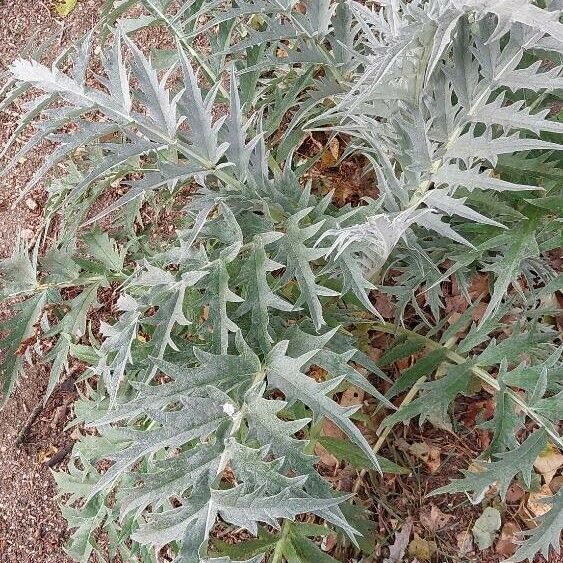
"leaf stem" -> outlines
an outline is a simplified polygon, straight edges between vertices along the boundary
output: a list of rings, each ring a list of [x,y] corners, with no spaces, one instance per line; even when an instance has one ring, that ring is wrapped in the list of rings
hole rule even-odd
[[[272,556],[271,563],[281,563],[283,555],[283,549],[288,536],[291,529],[291,521],[285,519],[282,525],[282,529],[279,541],[277,542],[276,547]]]
[[[465,363],[469,359],[445,347],[441,344],[425,336],[391,323],[374,321],[366,321],[358,320],[359,323],[369,322],[373,327],[382,332],[390,334],[403,334],[413,340],[417,340],[422,342],[429,348],[433,350],[443,348],[445,351],[445,358],[458,365]],[[517,393],[509,389],[504,392],[526,415],[547,432],[554,441],[558,447],[563,449],[563,438],[528,405],[522,399]],[[469,368],[473,374],[496,391],[500,391],[500,385],[497,380],[481,367],[474,365]]]

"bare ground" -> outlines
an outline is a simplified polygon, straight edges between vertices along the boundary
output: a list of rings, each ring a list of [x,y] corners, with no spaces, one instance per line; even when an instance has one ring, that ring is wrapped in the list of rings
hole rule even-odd
[[[27,370],[15,394],[9,401],[0,418],[0,563],[68,563],[72,560],[64,553],[63,546],[67,536],[67,529],[56,502],[54,481],[47,463],[57,453],[70,445],[71,437],[63,429],[71,413],[73,393],[72,387],[58,388],[44,409],[38,414],[23,444],[16,447],[15,440],[35,407],[41,403],[47,381],[46,370],[41,367]],[[71,15],[64,19],[57,17],[49,2],[22,0],[0,1],[0,77],[36,33],[37,42],[53,33],[56,37],[53,50],[57,51],[89,29],[97,18],[103,0],[80,0]],[[13,250],[18,234],[31,241],[40,223],[41,206],[44,201],[43,187],[39,187],[14,207],[18,195],[43,158],[40,150],[18,166],[12,174],[0,180],[0,258],[8,256]],[[18,111],[7,111],[0,115],[0,147],[2,147],[15,127]],[[56,53],[47,53],[47,58]]]

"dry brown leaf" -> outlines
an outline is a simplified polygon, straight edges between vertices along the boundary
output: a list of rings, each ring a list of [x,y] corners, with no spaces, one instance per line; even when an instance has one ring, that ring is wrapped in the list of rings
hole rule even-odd
[[[550,505],[547,503],[541,502],[541,500],[553,496],[552,492],[549,485],[544,484],[539,491],[530,493],[527,504],[527,507],[534,517],[538,517],[543,515],[547,513],[550,509]]]
[[[49,447],[45,450],[40,451],[37,455],[38,463],[42,464],[45,463],[51,459],[56,452],[57,454],[58,448],[53,445],[49,445]]]
[[[489,278],[488,274],[479,273],[475,275],[471,280],[469,288],[469,292],[470,296],[474,298],[478,297],[482,295],[488,295],[490,290],[489,285]]]
[[[396,310],[395,304],[392,302],[391,298],[387,295],[382,293],[378,293],[374,292],[372,295],[374,296],[374,306],[379,313],[382,317],[387,319],[391,319],[395,318]]]
[[[495,552],[498,554],[508,558],[514,554],[517,548],[518,534],[521,530],[517,523],[512,521],[509,521],[504,524],[501,530],[500,537],[495,547]]]
[[[323,538],[321,545],[321,549],[326,552],[331,552],[334,548],[337,542],[337,537],[335,533],[331,533],[329,534]]]
[[[340,406],[346,407],[356,405],[361,405],[363,402],[365,394],[364,391],[354,386],[352,386],[344,391],[339,402]]]
[[[410,543],[408,547],[408,552],[409,556],[414,557],[420,561],[430,561],[432,557],[437,550],[437,546],[435,542],[425,540],[415,533],[415,537]]]
[[[456,534],[456,541],[459,552],[459,555],[463,556],[473,551],[474,550],[473,539],[471,532],[468,529]]]
[[[466,412],[462,416],[461,421],[466,427],[471,428],[475,426],[478,417],[488,421],[494,414],[495,403],[493,399],[486,399],[488,400],[474,401],[469,404]]]
[[[544,479],[545,484],[549,485],[557,472],[563,465],[563,454],[551,444],[548,445],[540,454],[534,462],[534,467],[540,472]]]
[[[453,518],[453,515],[443,513],[438,507],[431,503],[430,507],[424,507],[421,511],[419,517],[421,525],[428,530],[434,532],[445,527],[449,521]]]
[[[410,516],[405,522],[401,530],[395,533],[395,540],[393,544],[389,546],[389,557],[383,560],[383,563],[401,563],[408,545],[413,525],[413,521]]]
[[[557,494],[560,489],[563,485],[563,475],[560,475],[553,478],[549,485],[551,490],[553,494]]]
[[[329,467],[333,467],[333,468],[337,466],[338,462],[337,458],[330,453],[325,447],[318,443],[316,443],[314,449],[314,453],[319,459],[320,463],[324,465]]]
[[[411,444],[409,447],[409,452],[416,457],[424,462],[427,466],[431,473],[435,473],[441,465],[441,450],[437,446],[423,442]]]
[[[340,154],[340,146],[338,138],[333,137],[329,142],[322,154],[320,160],[319,167],[323,170],[334,167],[338,161]]]
[[[454,312],[459,313],[463,313],[467,309],[469,304],[464,296],[460,295],[454,295],[450,296],[446,296],[444,299],[445,303],[445,309],[446,313],[450,313]]]
[[[473,311],[472,318],[473,321],[480,321],[483,317],[486,310],[488,306],[488,303],[480,302],[475,307]]]
[[[506,502],[510,504],[515,504],[521,501],[524,496],[524,491],[521,487],[517,482],[513,482],[509,487],[506,494]]]

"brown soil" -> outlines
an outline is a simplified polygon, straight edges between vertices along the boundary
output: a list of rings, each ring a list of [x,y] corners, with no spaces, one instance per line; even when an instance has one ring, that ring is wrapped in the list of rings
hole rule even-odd
[[[62,431],[71,414],[74,392],[71,386],[59,387],[35,419],[22,446],[15,446],[16,439],[35,407],[41,403],[47,380],[46,370],[41,366],[26,370],[17,390],[0,415],[0,562],[5,563],[69,563],[73,561],[64,552],[63,546],[68,534],[67,529],[56,502],[54,481],[47,463],[59,451],[64,451],[71,443],[70,433]],[[38,41],[56,32],[55,51],[88,30],[97,19],[103,0],[79,0],[76,9],[66,19],[58,18],[48,1],[13,0],[0,3],[0,77],[35,33]],[[37,151],[0,182],[0,259],[12,253],[18,234],[31,241],[39,225],[44,194],[41,186],[29,194],[30,200],[21,202],[13,209],[17,195],[36,169],[42,158],[42,151]],[[0,148],[4,144],[13,130],[17,119],[17,107],[0,114]]]

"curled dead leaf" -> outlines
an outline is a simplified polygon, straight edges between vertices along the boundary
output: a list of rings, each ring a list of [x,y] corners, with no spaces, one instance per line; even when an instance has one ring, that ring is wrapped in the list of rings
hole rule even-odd
[[[396,532],[395,536],[395,540],[393,544],[389,546],[389,557],[383,560],[383,563],[399,563],[402,561],[408,545],[413,526],[413,521],[411,517],[408,517],[400,531]]]
[[[534,462],[534,466],[543,477],[545,485],[549,485],[557,472],[563,465],[563,454],[551,444],[548,445],[540,454]]]
[[[446,514],[433,504],[428,507],[424,507],[421,511],[419,517],[421,525],[428,530],[434,532],[443,528],[444,528],[453,517],[451,514]]]
[[[415,533],[415,537],[410,543],[408,548],[408,552],[409,556],[413,557],[420,561],[430,561],[437,550],[437,545],[435,542],[426,540]]]
[[[527,503],[527,507],[534,517],[538,517],[543,515],[550,511],[550,504],[541,501],[552,496],[553,496],[552,492],[549,485],[544,484],[539,491],[533,492],[530,493]]]
[[[411,444],[409,447],[409,452],[417,458],[424,462],[430,471],[430,473],[435,473],[441,465],[441,449],[434,445],[423,442]]]
[[[328,142],[326,147],[321,156],[319,165],[322,171],[333,167],[337,164],[340,154],[340,146],[338,138],[334,137]]]
[[[468,529],[456,534],[456,541],[460,557],[470,553],[474,550],[473,540],[471,532]]]
[[[345,407],[362,404],[364,399],[365,394],[363,390],[359,389],[358,387],[352,386],[344,391],[339,402],[340,405]]]
[[[45,450],[40,451],[37,455],[38,462],[39,464],[43,464],[49,461],[58,450],[54,445],[49,445],[49,447]]]
[[[515,552],[518,546],[518,535],[521,530],[517,523],[513,521],[509,521],[504,524],[501,530],[500,537],[495,547],[495,552],[500,555],[507,558],[512,556]]]

